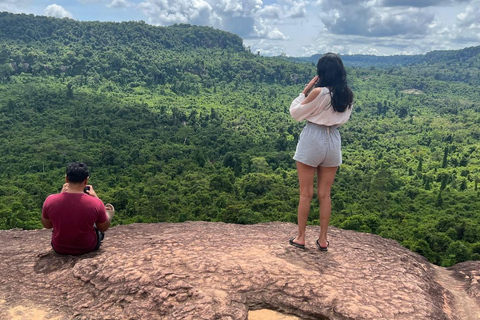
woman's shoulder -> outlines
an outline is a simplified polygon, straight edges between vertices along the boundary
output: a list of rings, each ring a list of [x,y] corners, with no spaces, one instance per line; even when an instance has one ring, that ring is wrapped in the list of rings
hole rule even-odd
[[[312,89],[308,96],[312,98],[313,99],[314,99],[323,94],[324,88],[320,87],[315,87],[317,88]]]
[[[318,94],[321,95],[329,94],[331,90],[327,87],[317,87],[313,89],[316,90],[317,90]],[[312,91],[313,93],[313,90]]]

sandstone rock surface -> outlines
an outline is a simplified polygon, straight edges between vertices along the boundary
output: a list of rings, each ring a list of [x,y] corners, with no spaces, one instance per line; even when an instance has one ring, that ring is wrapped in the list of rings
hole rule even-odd
[[[286,223],[271,223],[252,225],[236,225],[220,223],[189,222],[178,224],[136,224],[109,229],[100,251],[81,256],[63,256],[55,254],[49,245],[51,230],[26,231],[16,230],[0,231],[0,319],[247,319],[249,310],[267,309],[304,319],[480,319],[479,295],[480,262],[469,262],[446,269],[431,265],[422,257],[400,246],[397,242],[372,235],[331,228],[329,235],[330,247],[328,252],[317,252],[314,243],[318,228],[307,227],[307,250],[301,250],[288,245],[288,239],[295,234],[296,225]]]

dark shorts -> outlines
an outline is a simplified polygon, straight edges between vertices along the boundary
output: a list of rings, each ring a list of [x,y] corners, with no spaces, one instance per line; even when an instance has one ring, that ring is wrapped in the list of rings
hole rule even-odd
[[[102,240],[103,240],[105,236],[103,232],[99,231],[95,226],[95,230],[97,237],[97,243],[95,249],[90,252],[95,251],[96,251],[100,248]],[[52,242],[51,241],[51,245],[53,249],[56,253],[60,254],[62,253],[58,253],[55,249]],[[87,251],[86,253],[88,253]]]
[[[103,232],[99,231],[95,226],[95,230],[97,235],[97,244],[94,250],[95,251],[99,249],[101,245],[101,243],[103,240],[105,236]]]

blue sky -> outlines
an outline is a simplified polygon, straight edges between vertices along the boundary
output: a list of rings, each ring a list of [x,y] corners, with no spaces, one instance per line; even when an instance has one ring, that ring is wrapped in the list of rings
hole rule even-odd
[[[189,23],[199,25],[206,25],[238,34],[244,39],[245,46],[249,46],[253,52],[259,51],[263,55],[308,56],[329,51],[345,54],[369,54],[384,55],[424,53],[435,50],[461,49],[467,47],[480,45],[480,0],[278,0],[68,0],[0,0],[0,10],[16,13],[30,13],[61,18],[70,18],[82,21],[121,21],[142,20],[153,25],[165,26],[177,23]]]

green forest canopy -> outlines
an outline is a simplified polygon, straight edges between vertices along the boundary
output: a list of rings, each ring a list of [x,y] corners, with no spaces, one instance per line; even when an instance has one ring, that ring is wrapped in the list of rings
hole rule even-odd
[[[142,22],[104,23],[0,13],[0,223],[0,228],[40,228],[41,207],[46,195],[60,191],[65,165],[74,160],[85,161],[92,169],[92,182],[103,201],[113,203],[117,210],[116,223],[200,220],[239,223],[255,223],[267,221],[296,221],[298,184],[292,156],[303,125],[290,118],[287,108],[316,70],[311,62],[299,63],[280,58],[261,57],[244,48],[238,36],[210,28],[186,25],[155,27]],[[378,68],[348,67],[349,83],[356,95],[353,117],[342,129],[344,162],[334,183],[332,224],[342,228],[373,233],[393,239],[437,264],[447,266],[463,261],[480,259],[479,191],[480,169],[480,112],[478,83],[479,47],[456,51],[434,52],[421,57],[418,63]],[[309,223],[318,224],[317,204],[313,203]]]

